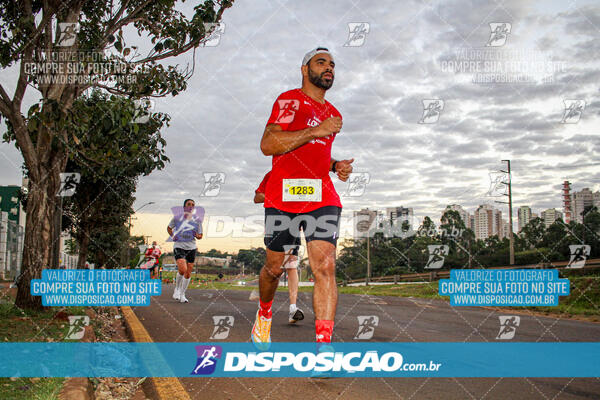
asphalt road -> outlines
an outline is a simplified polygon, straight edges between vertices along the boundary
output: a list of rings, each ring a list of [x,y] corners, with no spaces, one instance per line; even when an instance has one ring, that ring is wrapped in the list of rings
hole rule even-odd
[[[584,399],[600,399],[600,378],[340,378],[321,380],[300,378],[181,378],[182,383],[193,399],[265,399],[311,398],[320,399]],[[359,317],[377,317],[379,323],[374,328],[370,341],[427,342],[499,342],[500,323],[499,316],[515,315],[520,317],[520,323],[512,339],[503,341],[546,342],[583,342],[600,340],[600,324],[541,316],[528,313],[513,313],[475,307],[450,307],[447,302],[439,300],[351,295],[340,295],[333,341],[359,341]],[[163,294],[158,298],[153,297],[151,306],[133,309],[155,342],[210,342],[218,340],[211,336],[215,330],[213,316],[233,316],[233,326],[223,341],[239,342],[248,341],[258,303],[249,299],[250,291],[188,290],[186,295],[191,303],[181,305],[171,298],[173,285],[163,285]],[[286,292],[278,292],[275,299],[272,332],[272,341],[314,341],[314,315],[312,311],[312,293],[299,293],[298,306],[304,310],[306,318],[295,326],[287,323],[288,300]]]

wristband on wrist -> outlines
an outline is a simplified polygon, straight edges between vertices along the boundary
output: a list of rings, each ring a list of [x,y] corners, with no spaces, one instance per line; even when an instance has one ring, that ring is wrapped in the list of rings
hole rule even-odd
[[[337,161],[334,161],[332,165],[331,171],[334,173],[336,172],[336,167]]]

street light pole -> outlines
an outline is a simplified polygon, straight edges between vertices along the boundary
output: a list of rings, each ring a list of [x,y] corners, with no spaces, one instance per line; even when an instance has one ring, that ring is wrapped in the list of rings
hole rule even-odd
[[[155,204],[155,202],[148,202],[137,208],[139,209],[134,210],[133,214],[140,210],[144,207],[148,205]],[[131,236],[131,232],[130,234],[131,228],[131,221],[132,219],[130,215],[129,220],[129,236]]]
[[[62,213],[63,205],[63,198],[64,197],[60,196],[60,200],[56,202],[56,208],[54,226],[55,231],[52,255],[52,260],[53,268],[60,268],[60,257],[62,225],[62,219],[63,211]]]
[[[507,185],[508,189],[509,221],[509,259],[510,265],[514,265],[515,263],[514,245],[513,224],[512,196],[512,188],[511,179],[512,181],[510,160],[501,160],[507,163],[507,171],[502,171],[508,173],[508,181]]]
[[[368,285],[370,281],[371,273],[371,269],[370,250],[370,235],[367,235],[367,272],[366,283],[364,284]]]

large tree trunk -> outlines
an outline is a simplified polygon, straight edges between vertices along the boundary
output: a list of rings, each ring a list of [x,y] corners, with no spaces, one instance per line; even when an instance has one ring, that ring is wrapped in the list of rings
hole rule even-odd
[[[41,296],[32,296],[30,290],[30,279],[41,279],[41,269],[58,268],[58,265],[53,265],[53,249],[55,240],[60,240],[56,227],[55,218],[60,198],[56,195],[60,187],[60,173],[64,171],[67,159],[67,154],[60,145],[50,150],[47,157],[43,158],[39,165],[34,166],[28,165],[29,177],[29,189],[26,214],[26,223],[21,270],[21,274],[17,283],[18,289],[15,303],[16,307],[31,309],[43,309]]]
[[[32,296],[30,292],[30,279],[40,279],[42,269],[59,267],[52,264],[52,250],[54,241],[57,236],[55,230],[55,214],[57,210],[56,203],[59,199],[56,195],[60,186],[60,166],[55,164],[54,168],[41,169],[42,174],[30,174],[30,189],[28,196],[26,218],[26,224],[21,271],[15,305],[21,308],[36,309],[42,309],[41,296]],[[36,175],[44,177],[39,182]]]

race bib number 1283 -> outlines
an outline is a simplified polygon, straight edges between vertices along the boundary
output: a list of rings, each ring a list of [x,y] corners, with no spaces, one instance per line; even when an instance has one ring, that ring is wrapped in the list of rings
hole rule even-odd
[[[283,186],[282,201],[297,201],[320,202],[322,199],[322,184],[320,179],[283,179]]]

